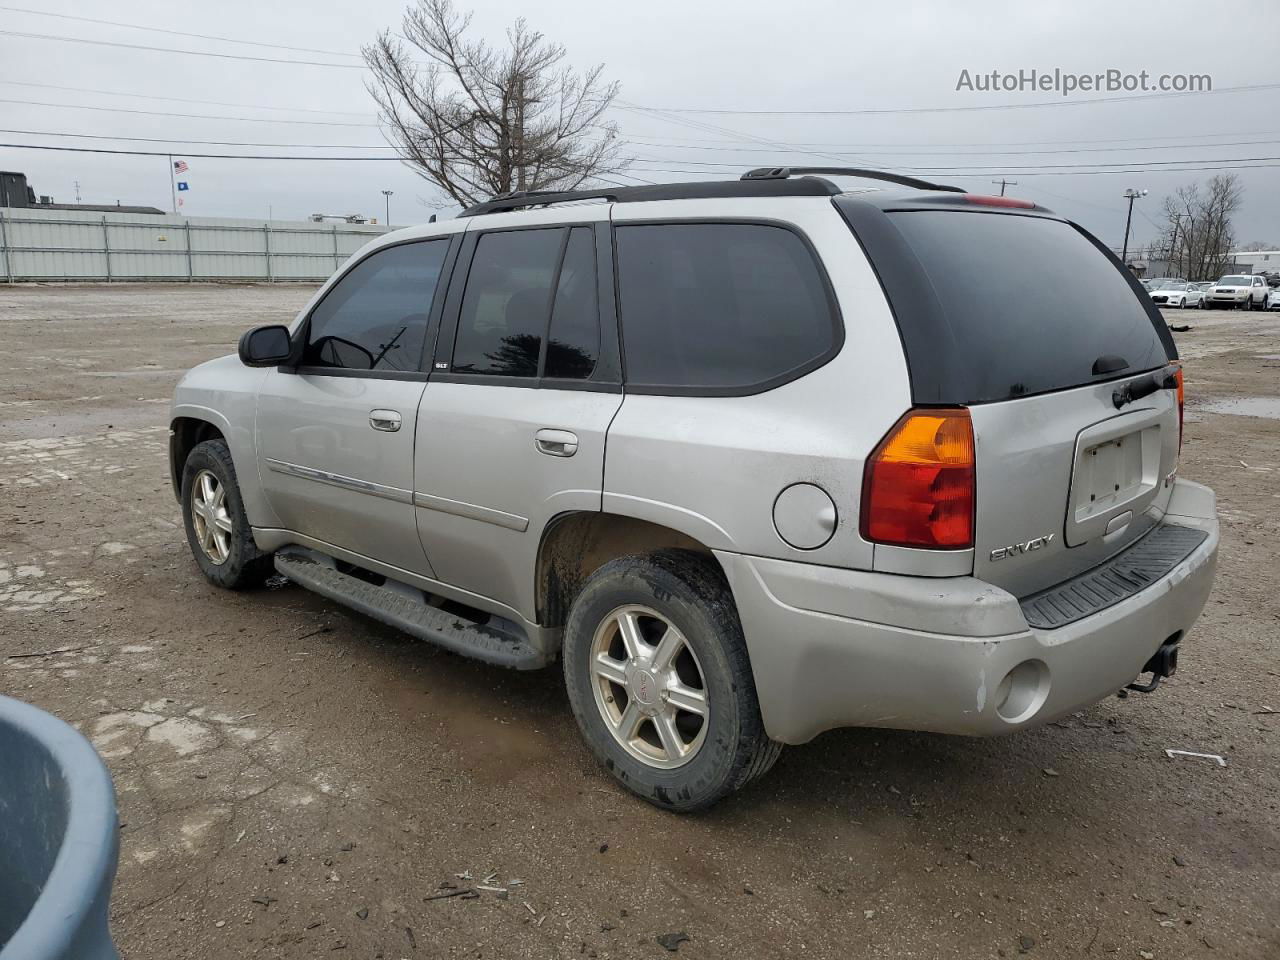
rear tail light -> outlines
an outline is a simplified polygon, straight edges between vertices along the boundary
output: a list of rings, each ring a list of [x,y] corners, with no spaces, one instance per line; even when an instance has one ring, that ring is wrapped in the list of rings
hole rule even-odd
[[[905,414],[871,454],[865,469],[862,495],[860,529],[864,539],[883,544],[936,549],[959,549],[973,546],[975,491],[975,462],[973,433],[969,411],[962,409],[917,409]]]
[[[1179,454],[1181,449],[1183,437],[1184,411],[1184,389],[1183,370],[1180,364],[1175,370],[1177,406],[1178,406],[1179,426]]]

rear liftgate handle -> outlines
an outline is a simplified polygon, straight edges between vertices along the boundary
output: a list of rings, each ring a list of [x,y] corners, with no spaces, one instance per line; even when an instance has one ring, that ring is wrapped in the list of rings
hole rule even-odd
[[[402,423],[401,414],[397,411],[385,409],[376,409],[369,412],[369,424],[373,429],[385,432],[396,432],[400,430]]]
[[[539,452],[547,455],[561,457],[570,457],[577,453],[578,447],[578,437],[570,431],[543,428],[538,430],[535,435],[535,443]]]

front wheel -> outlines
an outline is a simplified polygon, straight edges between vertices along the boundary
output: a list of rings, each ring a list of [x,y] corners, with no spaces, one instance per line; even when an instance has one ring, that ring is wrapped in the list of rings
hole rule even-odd
[[[214,585],[228,589],[242,589],[260,584],[272,571],[272,556],[260,552],[254,543],[243,505],[229,448],[223,439],[201,442],[189,454],[183,468],[181,490],[184,527],[192,554],[205,577]]]
[[[563,662],[567,689],[575,717],[592,752],[625,787],[658,806],[682,812],[705,808],[769,770],[783,746],[766,737],[741,627],[730,590],[714,560],[689,551],[666,550],[647,556],[630,556],[611,561],[590,577],[571,608],[564,636]]]

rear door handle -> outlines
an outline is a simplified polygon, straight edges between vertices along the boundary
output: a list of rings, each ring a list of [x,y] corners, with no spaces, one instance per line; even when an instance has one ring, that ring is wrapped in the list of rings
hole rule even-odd
[[[399,412],[387,409],[375,409],[370,412],[369,419],[370,426],[376,430],[387,432],[396,432],[400,430],[402,423],[402,417]]]
[[[552,456],[565,457],[572,457],[578,450],[578,437],[572,432],[561,430],[544,428],[537,431],[535,435],[535,443],[539,452]]]

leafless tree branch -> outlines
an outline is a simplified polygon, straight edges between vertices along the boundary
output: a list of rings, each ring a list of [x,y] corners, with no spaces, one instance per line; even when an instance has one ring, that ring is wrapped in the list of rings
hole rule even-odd
[[[441,189],[452,202],[466,206],[517,190],[573,189],[585,181],[625,169],[619,157],[616,125],[603,118],[618,92],[618,84],[604,81],[602,64],[581,72],[563,64],[566,48],[548,40],[521,17],[507,30],[503,49],[467,37],[472,15],[458,13],[451,0],[418,0],[406,11],[401,26],[403,41],[387,30],[361,50],[374,77],[366,84],[378,105],[385,134],[412,170]]]
[[[1219,174],[1210,179],[1204,191],[1198,182],[1178,188],[1174,194],[1165,197],[1163,207],[1166,223],[1159,236],[1152,244],[1152,255],[1166,257],[1170,275],[1195,280],[1216,280],[1231,265],[1230,251],[1235,241],[1232,218],[1242,202],[1243,190],[1236,174]]]

